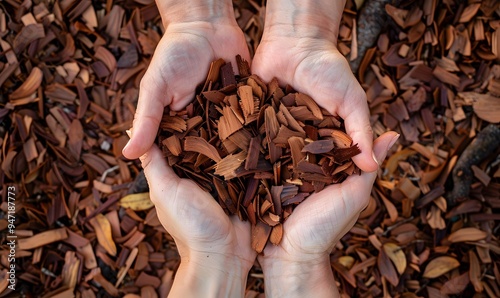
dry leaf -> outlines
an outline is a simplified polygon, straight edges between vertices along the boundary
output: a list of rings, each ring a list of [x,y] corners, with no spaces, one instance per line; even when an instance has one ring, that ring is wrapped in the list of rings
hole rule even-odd
[[[386,253],[385,250],[380,250],[379,252],[377,264],[381,274],[395,287],[398,285],[399,281],[396,271],[393,264]]]
[[[383,248],[388,257],[389,257],[394,264],[399,274],[402,275],[406,269],[407,263],[406,257],[402,249],[397,245],[393,243],[388,242],[383,245]]]
[[[393,223],[397,220],[398,216],[398,212],[396,208],[393,203],[389,200],[380,192],[378,192],[384,204],[385,205],[390,218]]]
[[[467,272],[463,274],[455,277],[449,280],[445,283],[443,285],[440,290],[442,294],[447,295],[461,294],[469,284],[470,281],[468,272]]]
[[[479,261],[474,251],[470,250],[469,251],[469,261],[470,265],[469,270],[469,276],[470,280],[474,287],[475,291],[479,293],[483,291],[484,290],[483,285],[481,282],[481,274],[482,276],[481,267]]]
[[[349,256],[341,256],[338,260],[338,262],[349,270],[350,269],[351,269],[354,264],[355,260],[353,257]]]
[[[89,222],[93,227],[95,231],[99,244],[112,256],[116,256],[117,250],[115,243],[112,237],[111,225],[107,218],[102,214],[97,214],[96,216],[89,220]]]
[[[460,264],[455,258],[447,256],[442,256],[434,259],[429,262],[424,271],[423,276],[425,278],[436,278],[460,266]]]
[[[129,208],[135,211],[142,211],[147,210],[153,207],[154,205],[150,199],[149,191],[145,193],[141,193],[131,194],[127,195],[120,199],[120,205],[124,208]]]
[[[487,237],[487,233],[479,229],[471,227],[467,228],[463,228],[457,231],[456,231],[448,236],[448,240],[453,243],[459,242],[474,241],[478,241],[486,238]]]

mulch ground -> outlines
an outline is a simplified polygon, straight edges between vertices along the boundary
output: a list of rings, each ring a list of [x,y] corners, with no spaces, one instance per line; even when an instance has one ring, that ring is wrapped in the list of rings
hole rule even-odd
[[[158,221],[155,210],[148,198],[147,187],[139,162],[125,159],[120,152],[128,139],[125,132],[131,125],[138,97],[138,86],[163,31],[154,0],[55,0],[5,0],[0,3],[0,174],[1,188],[0,223],[0,297],[119,297],[166,297],[180,262],[174,242]],[[392,129],[402,135],[384,164],[372,192],[370,202],[351,231],[342,238],[331,254],[331,265],[343,297],[500,297],[500,127],[500,3],[495,0],[471,1],[438,0],[402,1],[365,0],[364,9],[355,8],[364,1],[348,1],[339,31],[339,49],[349,60],[367,94],[375,136]],[[265,5],[257,1],[242,0],[234,2],[238,24],[245,32],[252,54],[262,35]],[[264,292],[262,273],[257,263],[248,277],[247,297],[257,297]],[[11,264],[15,266],[16,290],[8,289]],[[9,260],[9,240],[17,241],[15,261]]]

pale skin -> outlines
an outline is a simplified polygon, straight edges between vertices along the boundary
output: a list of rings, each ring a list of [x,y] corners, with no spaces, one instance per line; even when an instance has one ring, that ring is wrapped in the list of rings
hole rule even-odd
[[[185,1],[156,0],[166,31],[156,50],[154,57],[141,83],[138,106],[133,124],[131,140],[122,153],[131,160],[140,157],[150,188],[150,196],[156,207],[160,221],[176,242],[181,258],[181,265],[176,275],[169,297],[243,297],[247,275],[256,258],[263,269],[267,297],[338,297],[328,256],[337,242],[350,229],[367,203],[378,166],[385,158],[387,152],[399,135],[390,131],[374,141],[369,122],[369,113],[364,92],[350,70],[346,60],[336,49],[336,38],[344,1],[318,0],[268,0],[264,35],[252,63],[252,71],[267,81],[276,76],[282,84],[290,84],[297,90],[311,95],[319,105],[345,120],[347,131],[363,152],[353,160],[363,171],[363,175],[349,177],[344,183],[328,187],[320,193],[312,195],[295,209],[284,225],[284,236],[280,246],[269,244],[259,257],[250,247],[250,223],[227,217],[214,199],[191,181],[179,178],[166,163],[159,149],[153,144],[164,107],[169,106],[175,110],[181,109],[192,100],[196,86],[203,81],[211,61],[220,58],[234,62],[235,55],[239,54],[250,61],[245,39],[235,20],[231,0],[197,0]]]

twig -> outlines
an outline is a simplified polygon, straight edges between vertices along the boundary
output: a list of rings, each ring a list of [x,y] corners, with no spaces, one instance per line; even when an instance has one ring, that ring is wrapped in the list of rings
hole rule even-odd
[[[474,175],[471,166],[479,164],[481,162],[496,150],[497,150],[500,145],[500,129],[498,125],[490,124],[482,130],[472,142],[468,146],[461,155],[457,162],[455,167],[452,172],[453,176],[453,190],[446,195],[448,206],[452,207],[456,205],[457,201],[468,197],[470,192],[470,187],[472,183]]]
[[[360,11],[357,23],[357,35],[358,51],[357,58],[349,62],[353,72],[357,73],[360,64],[367,50],[375,44],[380,33],[387,21],[387,14],[385,10],[385,5],[390,3],[397,4],[401,1],[399,0],[394,1],[390,0],[366,0]]]

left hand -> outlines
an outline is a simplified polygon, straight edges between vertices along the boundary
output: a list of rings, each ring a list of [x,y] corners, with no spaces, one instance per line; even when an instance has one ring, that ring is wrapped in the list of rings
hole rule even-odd
[[[249,223],[240,221],[237,217],[228,217],[210,194],[200,188],[191,180],[179,178],[167,164],[163,155],[155,144],[140,158],[150,189],[150,197],[155,205],[160,222],[175,240],[181,259],[181,263],[171,293],[175,297],[181,296],[188,297],[235,297],[243,294],[245,288],[247,275],[257,255],[251,248],[251,235]]]
[[[245,60],[250,61],[250,57],[244,34],[235,21],[232,3],[230,0],[201,0],[191,1],[157,0],[158,7],[164,23],[165,32],[156,49],[149,66],[140,83],[139,96],[137,108],[134,118],[131,139],[123,150],[123,155],[129,159],[137,159],[148,150],[154,142],[164,110],[167,106],[172,110],[181,110],[194,99],[196,87],[205,80],[211,62],[219,58],[232,62],[233,70],[238,71],[235,56],[239,53]]]

